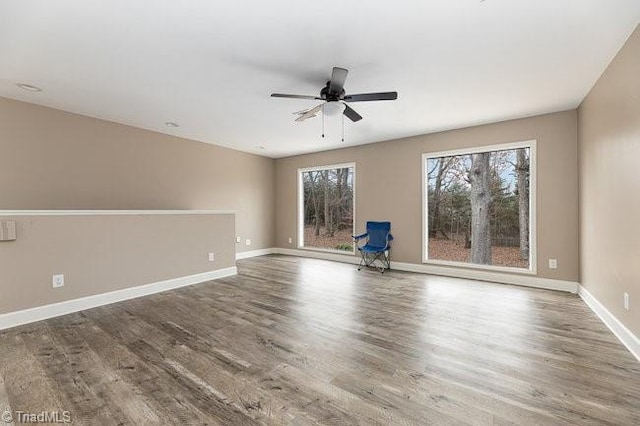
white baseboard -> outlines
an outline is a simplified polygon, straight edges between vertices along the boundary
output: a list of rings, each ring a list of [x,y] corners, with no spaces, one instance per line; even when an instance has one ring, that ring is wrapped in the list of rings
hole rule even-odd
[[[475,270],[459,268],[452,268],[435,265],[404,263],[391,261],[391,269],[403,271],[445,276],[468,279],[518,285],[530,287],[562,291],[573,293],[577,293],[579,284],[577,282],[557,280],[537,277],[529,275],[515,275],[499,272]],[[359,257],[345,254],[329,253],[318,251],[281,248],[276,248],[271,252],[280,254],[336,261],[346,263],[355,264],[359,264]]]
[[[237,270],[236,266],[222,269],[158,282],[75,299],[0,315],[0,330],[47,319],[118,302],[204,282],[215,279],[236,275]]]
[[[614,334],[640,362],[640,339],[636,336],[628,329],[603,305],[586,289],[580,285],[579,288],[578,293],[583,300],[600,319]]]
[[[272,248],[267,248],[265,249],[260,249],[251,251],[241,252],[236,253],[236,260],[244,259],[249,258],[266,255],[272,254],[276,253],[276,249]]]

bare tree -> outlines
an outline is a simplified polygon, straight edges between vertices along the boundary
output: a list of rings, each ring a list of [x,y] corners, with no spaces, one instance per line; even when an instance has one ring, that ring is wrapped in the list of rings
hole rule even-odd
[[[342,229],[343,222],[345,218],[347,206],[348,190],[347,184],[349,168],[341,168],[336,170],[337,174],[336,195],[335,208],[334,221],[336,230]]]
[[[449,238],[445,231],[447,214],[446,210],[443,206],[448,202],[452,202],[451,186],[456,184],[461,179],[466,179],[468,172],[464,163],[464,157],[460,156],[453,156],[430,159],[429,162],[432,166],[427,173],[429,183],[429,237],[434,239],[439,231],[445,238]],[[443,208],[445,211],[443,215]]]
[[[320,199],[317,193],[318,192],[317,185],[317,179],[319,176],[319,172],[310,172],[308,173],[310,185],[311,200],[313,205],[314,213],[314,234],[319,237],[320,233],[320,228],[321,224],[320,219]]]
[[[478,264],[491,264],[490,212],[491,196],[490,188],[491,178],[490,167],[491,153],[487,153],[472,154],[472,162],[469,174],[469,180],[471,184],[471,255],[470,262]]]
[[[437,159],[437,165],[430,173],[437,171],[434,187],[432,202],[432,209],[431,222],[429,226],[429,237],[432,238],[436,237],[438,231],[442,231],[440,221],[441,218],[440,209],[442,201],[442,195],[444,179],[446,174],[453,162],[454,157],[444,157]]]
[[[346,169],[336,169],[336,199],[334,209],[334,213],[333,217],[336,230],[339,230],[343,215],[342,213],[343,195],[343,187],[342,183],[343,177],[343,171]]]
[[[526,148],[521,148],[517,150],[517,157],[516,168],[519,211],[519,229],[520,251],[520,255],[523,260],[529,260],[529,167],[529,161]]]
[[[331,235],[331,230],[330,203],[331,205],[330,194],[329,170],[320,171],[321,175],[321,181],[324,194],[324,217],[325,235]]]

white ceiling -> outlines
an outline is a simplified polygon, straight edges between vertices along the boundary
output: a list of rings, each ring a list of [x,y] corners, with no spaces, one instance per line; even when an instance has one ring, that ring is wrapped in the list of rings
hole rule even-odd
[[[234,1],[118,0],[0,0],[0,96],[21,100],[272,157],[312,152],[569,109],[577,107],[640,20],[640,1],[636,0],[336,0],[238,0]],[[340,143],[340,119],[327,119],[327,138],[321,139],[320,117],[296,124],[292,112],[318,104],[314,101],[269,98],[271,92],[317,95],[328,79],[334,65],[351,70],[345,86],[347,93],[398,90],[399,100],[351,104],[365,119],[356,123],[345,121],[346,141]],[[44,88],[40,93],[27,92],[14,86],[21,81]],[[177,129],[166,127],[167,120],[181,124]]]

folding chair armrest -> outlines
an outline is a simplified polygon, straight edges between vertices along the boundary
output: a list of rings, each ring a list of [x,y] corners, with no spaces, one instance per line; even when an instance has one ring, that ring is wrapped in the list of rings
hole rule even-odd
[[[388,250],[390,247],[390,241],[392,241],[394,239],[391,233],[388,233],[386,237],[386,243],[385,250]]]
[[[357,242],[359,240],[368,236],[368,233],[364,233],[360,235],[353,235],[352,238]]]

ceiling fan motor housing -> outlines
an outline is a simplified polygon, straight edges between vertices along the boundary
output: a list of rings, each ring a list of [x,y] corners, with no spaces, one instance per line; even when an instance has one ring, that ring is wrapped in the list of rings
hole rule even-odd
[[[330,81],[328,81],[325,87],[323,87],[320,93],[320,97],[324,99],[329,102],[333,102],[341,100],[344,96],[345,94],[345,90],[343,89],[339,92],[334,92],[330,90]]]

